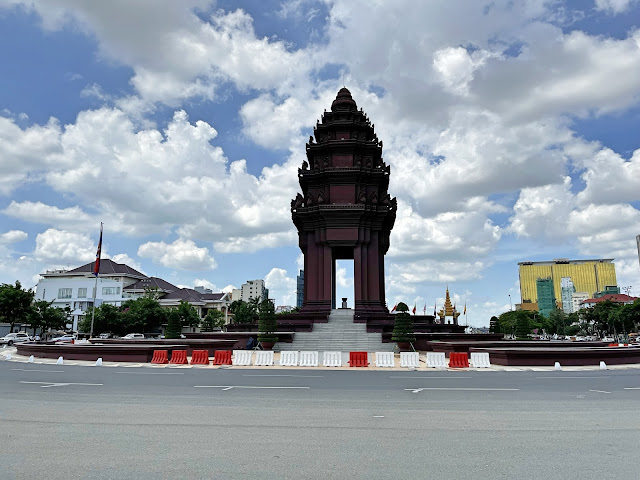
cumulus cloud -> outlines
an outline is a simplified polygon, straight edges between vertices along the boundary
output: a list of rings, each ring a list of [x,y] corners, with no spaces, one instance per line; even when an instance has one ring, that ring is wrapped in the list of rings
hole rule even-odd
[[[596,10],[602,10],[612,14],[618,14],[624,12],[635,0],[595,0]]]
[[[19,242],[28,238],[28,233],[18,230],[11,230],[0,234],[0,245],[8,245],[14,243]]]
[[[217,266],[215,259],[209,254],[209,250],[205,247],[198,247],[192,240],[178,239],[170,244],[163,242],[148,242],[141,245],[138,250],[138,256],[143,257],[150,258],[155,262],[169,268],[183,270],[206,270],[215,269]]]
[[[34,254],[37,260],[58,265],[71,264],[75,267],[95,260],[97,245],[93,238],[88,235],[50,228],[36,236],[36,244]],[[103,245],[104,256],[107,256],[106,247]]]
[[[296,295],[296,288],[297,286],[295,277],[289,277],[287,271],[281,268],[272,268],[265,277],[265,285],[269,290],[269,298],[276,299],[284,305],[295,305]]]

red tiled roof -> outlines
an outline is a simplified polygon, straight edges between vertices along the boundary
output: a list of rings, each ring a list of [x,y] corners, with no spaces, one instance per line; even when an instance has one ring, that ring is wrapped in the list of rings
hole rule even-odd
[[[108,259],[101,259],[100,264],[100,274],[103,275],[115,274],[135,276],[144,278],[147,276],[143,274],[125,264],[118,263]],[[65,272],[66,274],[81,273],[93,273],[94,262],[92,262]]]
[[[624,294],[607,294],[599,298],[588,299],[582,302],[583,303],[591,304],[600,303],[608,300],[615,303],[631,303],[638,299],[638,297],[632,297],[628,295]]]

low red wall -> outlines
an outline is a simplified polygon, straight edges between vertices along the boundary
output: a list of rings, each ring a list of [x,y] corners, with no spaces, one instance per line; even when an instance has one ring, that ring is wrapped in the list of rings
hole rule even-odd
[[[568,348],[541,348],[535,349],[515,348],[471,348],[469,352],[489,352],[491,364],[510,366],[554,366],[555,362],[568,366],[583,366],[587,365],[598,366],[601,360],[609,365],[628,364],[640,363],[640,347],[590,347]]]
[[[25,343],[17,345],[17,354],[27,356],[32,356],[42,358],[57,358],[61,356],[66,360],[83,360],[94,361],[101,357],[105,361],[142,363],[146,363],[150,362],[155,349],[165,349],[169,350],[178,349],[185,349],[187,345],[181,344],[168,347],[165,345],[104,345],[82,344],[70,344],[54,345]]]

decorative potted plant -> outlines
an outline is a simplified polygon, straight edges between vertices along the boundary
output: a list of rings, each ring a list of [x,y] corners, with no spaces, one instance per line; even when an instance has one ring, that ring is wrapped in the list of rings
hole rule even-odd
[[[258,340],[264,350],[271,350],[273,346],[278,340],[278,338],[275,334],[277,328],[277,324],[275,311],[275,307],[272,300],[266,299],[259,303],[258,314],[259,312]]]
[[[405,303],[401,302],[396,307],[397,312],[394,317],[394,328],[392,334],[392,341],[396,342],[400,350],[411,350],[411,343],[416,341],[413,329],[413,322],[409,313],[409,308]]]

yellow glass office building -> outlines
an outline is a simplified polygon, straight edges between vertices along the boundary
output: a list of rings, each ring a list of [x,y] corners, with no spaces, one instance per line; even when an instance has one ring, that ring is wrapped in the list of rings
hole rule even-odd
[[[557,259],[552,261],[532,262],[518,262],[521,299],[524,302],[538,303],[536,281],[539,279],[552,278],[555,298],[558,303],[561,298],[561,278],[566,277],[571,278],[577,292],[587,292],[592,299],[595,293],[605,290],[605,286],[617,286],[615,267],[612,259],[599,259],[579,260]]]

